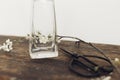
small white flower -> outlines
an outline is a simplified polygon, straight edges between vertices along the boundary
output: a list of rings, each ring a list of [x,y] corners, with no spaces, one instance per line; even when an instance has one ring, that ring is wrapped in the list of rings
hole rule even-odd
[[[6,48],[7,49],[3,49],[5,50],[3,51],[10,52],[10,49]]]
[[[53,41],[53,37],[50,33],[48,36],[43,35],[38,31],[37,31],[33,34],[32,39],[35,44],[37,44],[41,43],[45,44],[49,42]]]
[[[119,62],[120,61],[119,58],[115,58],[114,60],[115,62]]]
[[[44,36],[42,36],[40,40],[40,43],[42,43],[46,44],[48,42],[48,38]]]
[[[40,40],[43,36],[44,35],[39,35],[38,37]]]
[[[2,43],[4,44],[0,46],[0,50],[7,51],[5,52],[9,52],[14,48],[12,47],[13,43],[9,40],[11,39],[8,39],[4,42],[6,43]]]
[[[6,43],[9,43],[10,41],[10,39],[8,39],[7,38]]]
[[[35,43],[38,43],[38,40],[36,39],[34,39]]]
[[[50,35],[49,33],[48,38],[48,42],[50,42],[54,40],[54,38],[51,33]]]
[[[29,34],[27,34],[26,39],[26,40],[30,40],[30,38],[31,38]]]
[[[56,39],[57,43],[60,43],[61,41],[62,40],[58,38]]]
[[[35,36],[38,36],[42,34],[38,31],[36,31],[35,34]]]

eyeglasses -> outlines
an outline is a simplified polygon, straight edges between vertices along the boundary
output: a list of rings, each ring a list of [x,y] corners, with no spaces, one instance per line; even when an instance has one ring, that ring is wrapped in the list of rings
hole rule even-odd
[[[69,69],[73,72],[81,76],[86,77],[96,77],[108,74],[112,72],[113,72],[114,68],[115,68],[110,59],[110,58],[105,55],[103,51],[102,51],[96,47],[91,43],[88,43],[80,39],[75,37],[65,36],[57,36],[58,38],[58,40],[60,40],[64,38],[69,38],[77,40],[76,42],[75,40],[75,46],[76,44],[78,48],[80,47],[80,43],[83,43],[88,45],[92,47],[97,51],[103,55],[104,57],[99,56],[95,55],[86,55],[78,53],[74,53],[62,48],[59,49],[61,50],[72,58],[70,62],[69,63]],[[100,64],[102,63],[98,63],[101,62],[107,64],[105,65]],[[100,61],[98,62],[96,61]]]

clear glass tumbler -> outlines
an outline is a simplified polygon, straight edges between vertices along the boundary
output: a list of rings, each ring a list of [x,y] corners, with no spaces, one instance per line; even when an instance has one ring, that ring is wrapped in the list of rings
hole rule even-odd
[[[30,43],[29,47],[30,45],[29,51],[30,49],[30,55],[32,59],[46,58],[53,57],[57,57],[58,55],[57,45],[56,40],[56,20],[55,9],[54,0],[34,0],[33,3],[33,7],[32,22],[31,37],[31,39],[29,45]]]

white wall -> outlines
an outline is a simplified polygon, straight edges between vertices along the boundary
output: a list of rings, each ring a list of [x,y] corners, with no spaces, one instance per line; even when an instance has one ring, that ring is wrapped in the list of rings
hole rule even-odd
[[[10,35],[24,35],[30,31],[29,28],[31,24],[30,25],[31,17],[31,1],[29,0],[0,0],[0,34],[5,35],[3,34]]]
[[[113,44],[117,44],[120,45],[120,4],[120,0],[55,0],[56,7],[57,21],[58,34],[61,35],[66,35],[75,36],[87,41],[101,43]],[[0,34],[13,35],[25,35],[30,32],[30,28],[31,22],[30,24],[31,18],[31,1],[33,0],[0,0]]]

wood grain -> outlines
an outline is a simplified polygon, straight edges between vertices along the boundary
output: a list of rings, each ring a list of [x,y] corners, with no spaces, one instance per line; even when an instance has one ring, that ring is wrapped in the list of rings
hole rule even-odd
[[[93,78],[87,78],[81,77],[75,74],[70,71],[69,71],[68,67],[68,63],[70,59],[67,55],[63,54],[63,53],[60,49],[59,52],[59,57],[55,58],[47,59],[31,60],[29,55],[28,46],[28,41],[26,41],[24,37],[6,36],[0,36],[0,44],[2,44],[5,40],[9,38],[10,39],[13,41],[13,49],[12,51],[8,53],[3,51],[0,51],[0,80],[91,80],[89,79],[93,80]],[[82,43],[80,44],[80,48],[78,48],[74,46],[74,42],[66,41],[62,41],[62,42],[58,44],[58,46],[64,48],[73,52],[76,52],[82,54],[89,54],[98,55],[103,56],[97,53],[94,49],[87,45]],[[114,58],[116,58],[116,57],[120,59],[120,46],[104,44],[93,44],[103,50],[107,56],[109,56],[114,62]],[[120,74],[116,71],[118,70],[114,70],[114,71],[111,76],[113,78],[110,80],[119,80],[120,78]],[[120,64],[116,64],[116,65],[119,71],[120,69]],[[94,78],[94,80],[97,80],[97,78]]]

